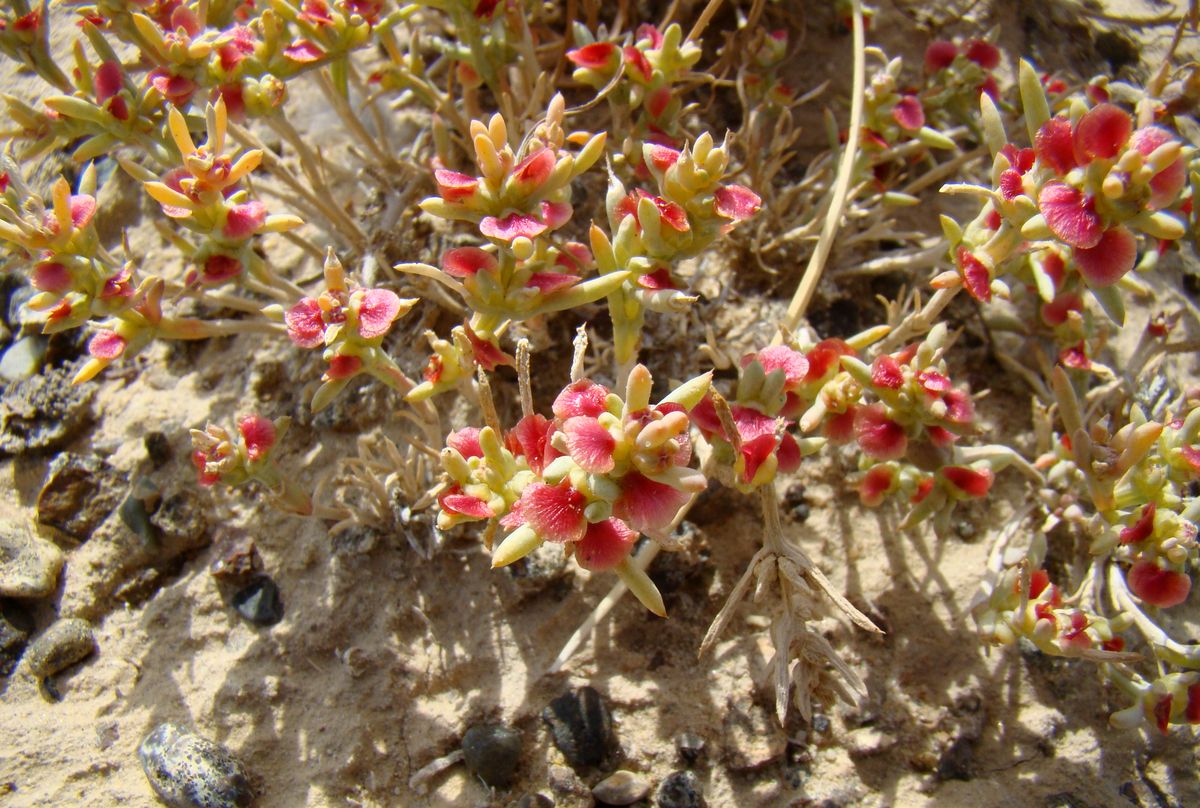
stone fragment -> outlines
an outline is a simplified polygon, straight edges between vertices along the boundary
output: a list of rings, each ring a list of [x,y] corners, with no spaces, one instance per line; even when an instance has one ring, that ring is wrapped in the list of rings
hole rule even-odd
[[[570,764],[575,768],[601,765],[609,756],[613,749],[612,720],[608,708],[599,692],[588,685],[572,691],[567,691],[550,703],[542,713],[543,720],[549,725],[556,745]]]
[[[640,800],[649,793],[651,786],[649,779],[643,775],[625,770],[618,770],[594,786],[591,793],[598,803],[613,806],[628,806]]]
[[[61,550],[52,543],[34,535],[25,522],[0,518],[0,596],[18,598],[43,598],[53,593],[57,585],[59,575],[64,563],[64,556]]]
[[[470,727],[463,736],[462,747],[467,768],[490,786],[501,788],[506,787],[513,781],[520,758],[522,746],[520,734],[511,728],[501,724],[483,724]]]
[[[36,504],[38,524],[50,529],[55,536],[74,544],[85,542],[110,513],[120,504],[125,486],[124,476],[99,457],[63,452],[52,461]]]
[[[59,619],[30,644],[25,654],[25,662],[30,673],[39,678],[51,676],[86,658],[96,650],[96,644],[90,624],[86,621],[75,618]]]
[[[247,774],[241,763],[224,747],[173,723],[163,723],[150,732],[139,746],[138,753],[146,776],[159,798],[172,808],[248,808],[253,802],[254,797]]]

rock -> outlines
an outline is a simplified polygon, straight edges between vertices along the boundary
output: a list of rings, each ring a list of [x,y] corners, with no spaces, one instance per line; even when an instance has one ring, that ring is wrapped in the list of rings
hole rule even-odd
[[[140,744],[138,753],[146,776],[157,795],[172,808],[246,808],[252,804],[253,796],[248,777],[241,763],[225,747],[197,735],[177,724],[165,723],[155,728]]]
[[[935,772],[938,780],[972,780],[972,774],[971,770],[974,751],[974,741],[961,736],[951,743],[938,759]]]
[[[705,804],[702,785],[693,771],[677,771],[667,776],[660,784],[656,794],[656,805],[660,808],[704,808]]]
[[[565,796],[574,796],[586,798],[590,795],[590,791],[573,769],[567,766],[551,765],[547,772],[546,782],[555,793]]]
[[[46,352],[46,341],[44,337],[29,335],[21,338],[7,348],[0,358],[0,380],[8,382],[15,382],[29,377],[35,374],[41,366]]]
[[[845,738],[845,746],[851,758],[865,758],[885,753],[896,745],[897,741],[895,737],[876,728],[867,726],[850,732]]]
[[[148,458],[155,469],[160,468],[170,461],[173,453],[169,438],[162,431],[153,431],[146,434],[143,439]]]
[[[273,626],[282,620],[284,609],[277,585],[270,577],[263,575],[255,578],[245,587],[233,595],[232,602],[238,613],[251,622],[263,626]]]
[[[611,755],[613,744],[611,715],[601,695],[593,687],[585,686],[573,691],[568,691],[554,700],[543,710],[542,717],[551,729],[555,744],[570,764],[575,768],[601,765]]]
[[[160,505],[160,493],[153,481],[146,477],[141,477],[134,485],[129,494],[121,504],[118,513],[123,523],[147,545],[155,543],[159,536],[159,531],[150,518],[150,514]]]
[[[84,620],[73,618],[59,619],[30,644],[25,654],[26,665],[31,674],[39,678],[50,677],[92,654],[97,648],[90,624]]]
[[[675,741],[676,749],[680,757],[687,765],[692,766],[704,755],[706,748],[706,742],[703,737],[691,732],[683,732],[676,736]]]
[[[208,528],[207,512],[210,506],[197,492],[195,486],[190,486],[181,489],[165,497],[159,506],[150,516],[151,523],[172,543],[180,543],[189,547],[200,546],[207,543],[206,535]]]
[[[507,787],[512,781],[521,756],[522,743],[520,733],[502,724],[484,724],[473,726],[467,730],[462,739],[462,748],[467,768],[490,786],[500,788]]]
[[[64,563],[64,556],[61,550],[52,543],[36,536],[23,522],[4,519],[0,521],[0,596],[19,598],[43,598],[53,593],[57,585],[59,575]]]
[[[811,726],[813,732],[820,734],[824,734],[829,732],[831,727],[831,722],[828,716],[821,714],[813,715]]]
[[[527,794],[515,802],[511,804],[510,808],[554,808],[556,802],[547,795],[541,793]]]
[[[624,770],[618,770],[592,788],[592,796],[600,803],[613,806],[625,806],[633,804],[647,795],[651,786],[649,779],[643,775]]]
[[[37,522],[51,529],[56,536],[61,536],[73,543],[84,543],[95,530],[121,501],[125,482],[123,475],[101,458],[64,452],[54,459],[49,468],[45,482],[37,500]]]
[[[219,580],[234,583],[242,582],[263,570],[263,563],[253,540],[245,532],[228,530],[221,533],[216,542],[215,558],[210,567],[210,574]]]
[[[32,618],[17,605],[12,603],[0,603],[0,678],[9,676],[19,663],[29,635],[33,628]]]
[[[42,452],[60,449],[80,434],[91,421],[91,400],[95,388],[87,385],[73,386],[70,381],[75,371],[74,365],[48,369],[44,373],[7,385],[0,396],[0,454],[17,454]]]
[[[727,764],[733,771],[750,771],[764,767],[780,759],[786,751],[787,738],[773,716],[748,696],[741,696],[731,700],[723,722],[723,747]]]

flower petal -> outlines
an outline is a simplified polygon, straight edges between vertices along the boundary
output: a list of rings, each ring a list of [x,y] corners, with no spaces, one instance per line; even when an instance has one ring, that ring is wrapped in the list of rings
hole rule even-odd
[[[274,423],[268,419],[253,414],[243,417],[239,422],[238,427],[246,447],[249,460],[253,462],[263,458],[274,445],[276,438],[276,429]]]
[[[871,381],[877,387],[894,390],[900,388],[904,382],[904,375],[902,367],[896,359],[890,355],[885,354],[876,358],[871,365]]]
[[[618,61],[618,47],[612,42],[597,42],[568,51],[565,55],[568,60],[579,67],[600,71],[615,69]]]
[[[359,324],[358,328],[360,336],[365,339],[373,339],[382,336],[388,332],[401,310],[401,300],[393,291],[384,289],[368,289],[363,292],[358,311]]]
[[[860,448],[868,455],[879,460],[894,460],[903,456],[907,449],[907,436],[903,427],[888,417],[882,404],[876,403],[858,408],[854,420],[854,432]]]
[[[483,451],[480,444],[480,428],[467,427],[448,434],[446,443],[448,447],[455,449],[463,458],[483,457]]]
[[[554,430],[554,423],[537,413],[523,417],[505,437],[506,447],[515,455],[524,457],[534,474],[540,475],[548,463],[559,454],[550,444],[550,437]]]
[[[606,411],[608,389],[584,378],[566,387],[556,398],[552,406],[554,415],[564,421],[572,417],[583,415],[595,417]]]
[[[1075,151],[1079,155],[1085,157],[1087,162],[1096,159],[1110,159],[1118,155],[1129,138],[1132,131],[1132,119],[1125,111],[1110,103],[1103,103],[1094,107],[1082,116],[1076,126],[1074,138]]]
[[[804,354],[783,345],[769,347],[760,351],[750,358],[759,363],[767,373],[777,370],[783,370],[787,386],[799,385],[804,382],[810,371],[810,363]],[[743,366],[748,365],[748,360],[743,360]]]
[[[999,66],[1001,55],[999,49],[994,45],[982,40],[975,39],[967,42],[964,46],[964,54],[966,58],[987,70],[993,70]]]
[[[114,360],[123,354],[127,345],[127,340],[112,330],[99,330],[88,343],[88,352],[93,357],[104,360]]]
[[[1104,232],[1101,218],[1094,208],[1093,200],[1077,189],[1064,183],[1055,181],[1046,184],[1042,189],[1038,201],[1040,210],[1050,230],[1062,241],[1074,247],[1093,248],[1099,243]]]
[[[1132,232],[1123,226],[1118,226],[1105,231],[1091,249],[1077,248],[1074,252],[1074,259],[1086,282],[1093,287],[1104,287],[1114,284],[1135,267],[1137,256],[1137,246],[1136,239]]]
[[[1191,578],[1182,572],[1162,569],[1156,562],[1142,559],[1134,563],[1127,573],[1126,577],[1130,590],[1139,598],[1149,604],[1160,607],[1172,607],[1184,602],[1187,598],[1191,587]]]
[[[616,439],[596,418],[585,416],[576,416],[567,419],[562,427],[570,456],[582,469],[590,474],[606,474],[615,467],[614,451],[616,446]]]
[[[994,478],[993,473],[987,469],[977,469],[961,466],[946,466],[940,472],[945,479],[958,490],[970,497],[979,498],[985,496],[990,489]]]
[[[446,201],[453,203],[461,202],[472,197],[477,191],[479,184],[479,179],[463,173],[446,169],[436,169],[433,174],[439,195]]]
[[[449,250],[442,257],[442,268],[449,275],[460,278],[469,278],[481,270],[489,272],[497,268],[498,264],[497,258],[491,253],[475,247],[462,247]]]
[[[585,569],[593,571],[605,571],[614,568],[629,556],[639,534],[632,530],[622,521],[610,518],[596,523],[589,524],[583,538],[574,545],[574,552],[577,563]]]
[[[530,215],[521,213],[513,213],[501,219],[492,216],[484,217],[479,224],[480,231],[484,236],[506,242],[511,242],[517,237],[535,238],[543,233],[548,229],[547,225]]]
[[[286,312],[285,317],[288,336],[297,346],[305,348],[313,348],[323,344],[325,325],[319,304],[315,299],[305,297]]]
[[[906,94],[892,107],[891,114],[892,118],[904,129],[908,131],[918,131],[925,125],[926,117],[921,102],[917,96],[912,94]]]
[[[1039,160],[1059,175],[1064,175],[1077,165],[1074,150],[1073,128],[1069,119],[1062,117],[1055,117],[1045,122],[1036,134],[1034,144],[1034,149]]]
[[[266,206],[262,202],[256,201],[251,201],[241,204],[233,205],[228,211],[226,221],[222,232],[225,237],[232,240],[245,240],[255,234],[265,221],[267,216]]]
[[[527,524],[545,540],[560,543],[579,541],[583,537],[587,524],[583,514],[587,503],[586,497],[571,486],[568,481],[553,486],[542,483],[532,483],[526,487],[519,501],[519,512]]]
[[[876,507],[881,504],[886,494],[891,490],[895,477],[895,473],[892,467],[885,465],[877,465],[869,469],[858,485],[858,493],[863,504],[869,507]]]
[[[719,186],[714,193],[714,209],[718,215],[737,221],[747,220],[760,210],[762,200],[759,196],[749,189],[739,185]],[[673,221],[672,226],[679,230],[686,230],[688,227],[677,227]]]
[[[613,504],[613,515],[623,520],[634,530],[652,535],[661,534],[669,527],[681,507],[689,498],[688,494],[665,484],[647,478],[637,472],[631,472],[621,479],[622,494]]]
[[[926,71],[932,73],[939,71],[950,66],[958,54],[958,49],[952,42],[944,40],[935,40],[928,45],[924,55],[924,62]]]

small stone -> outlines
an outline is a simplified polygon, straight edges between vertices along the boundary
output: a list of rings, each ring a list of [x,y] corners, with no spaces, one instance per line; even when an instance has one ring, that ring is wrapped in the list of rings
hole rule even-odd
[[[61,550],[52,543],[34,535],[25,523],[13,520],[0,519],[0,596],[19,598],[42,598],[52,594],[57,585],[59,575],[64,563],[64,556]]]
[[[277,585],[270,577],[263,575],[254,579],[245,587],[233,595],[232,602],[238,613],[251,622],[263,626],[273,626],[283,619],[284,608]]]
[[[831,727],[831,722],[828,716],[822,714],[818,714],[813,717],[811,726],[813,731],[819,734],[823,734],[829,732]]]
[[[0,678],[9,676],[19,663],[29,635],[33,628],[32,618],[14,603],[0,603]]]
[[[71,379],[77,369],[73,366],[49,368],[42,373],[6,386],[0,396],[0,454],[34,453],[60,449],[81,433],[91,420],[91,399],[94,394],[94,386],[71,385]]]
[[[647,795],[651,786],[649,779],[643,775],[625,770],[618,770],[597,784],[592,790],[593,797],[600,803],[613,806],[625,806],[633,804]]]
[[[151,523],[170,540],[182,541],[190,546],[207,542],[206,534],[208,530],[207,514],[209,506],[196,491],[196,486],[191,486],[180,490],[165,497],[159,506],[151,515]]]
[[[146,434],[143,439],[148,458],[155,469],[160,468],[170,461],[173,453],[169,439],[162,431],[153,431]]]
[[[897,741],[895,737],[876,728],[867,726],[850,732],[846,737],[845,746],[851,758],[863,758],[870,757],[884,753],[894,747]]]
[[[86,658],[94,652],[97,647],[90,624],[82,619],[69,618],[60,620],[53,624],[30,644],[25,654],[26,665],[31,674],[39,678],[51,676]]]
[[[39,336],[31,335],[20,338],[6,349],[0,359],[0,380],[8,382],[15,382],[33,376],[41,366],[46,352],[46,338]]]
[[[472,725],[463,736],[462,747],[467,768],[490,786],[501,788],[507,787],[513,780],[521,756],[522,743],[520,734],[507,726],[499,724]]]
[[[121,501],[125,482],[123,475],[101,458],[63,452],[52,461],[45,482],[37,500],[37,522],[74,543],[81,543],[87,540],[98,526]]]
[[[935,768],[937,780],[961,780],[968,781],[972,779],[972,773],[971,769],[974,751],[974,742],[967,738],[960,737],[950,744],[940,757]]]
[[[210,567],[210,574],[219,580],[234,582],[241,582],[258,573],[263,569],[263,563],[252,538],[240,531],[225,531],[216,541],[216,556]]]
[[[527,794],[512,804],[510,808],[554,808],[556,802],[550,797],[541,793]]]
[[[157,540],[158,534],[157,529],[151,521],[146,500],[131,492],[122,503],[118,511],[120,518],[127,528],[141,539],[146,544],[151,544]]]
[[[660,784],[656,794],[656,805],[660,808],[702,808],[706,805],[701,784],[695,773],[691,771],[677,771],[667,776]]]
[[[611,715],[600,693],[590,686],[585,686],[573,691],[568,691],[554,700],[543,710],[542,717],[552,731],[555,744],[573,768],[599,766],[610,756],[613,744]]]
[[[706,742],[702,736],[691,732],[683,732],[676,736],[675,741],[676,749],[681,759],[689,766],[695,765],[700,758],[705,754]]]
[[[157,795],[171,808],[246,808],[252,804],[253,796],[248,777],[242,765],[225,747],[197,735],[177,724],[165,723],[155,728],[141,743],[138,753],[146,776]]]
[[[120,737],[119,726],[117,722],[110,720],[98,724],[95,728],[96,732],[97,748],[101,751],[108,749],[116,743]]]

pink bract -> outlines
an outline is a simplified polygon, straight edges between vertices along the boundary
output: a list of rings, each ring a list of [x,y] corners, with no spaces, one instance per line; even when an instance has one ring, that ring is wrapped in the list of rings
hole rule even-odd
[[[948,466],[941,469],[942,476],[956,488],[968,496],[977,498],[985,496],[991,488],[994,476],[990,470],[984,469],[979,470],[961,466]]]
[[[267,215],[266,206],[260,201],[250,201],[245,203],[232,206],[228,211],[226,221],[222,232],[226,238],[239,241],[247,239],[256,233],[264,224]]]
[[[958,54],[958,49],[952,42],[944,40],[935,40],[928,45],[924,55],[924,63],[927,71],[933,73],[950,66]]]
[[[347,379],[357,374],[362,367],[362,359],[358,356],[346,354],[337,354],[329,362],[325,375],[331,380]]]
[[[502,219],[490,216],[483,218],[480,223],[480,231],[484,236],[506,242],[510,242],[519,237],[535,238],[547,230],[547,225],[527,214],[519,213],[512,213]]]
[[[88,351],[91,356],[103,360],[114,360],[123,354],[127,345],[127,340],[112,330],[99,330],[88,343]]]
[[[874,466],[865,474],[858,487],[858,492],[862,503],[869,507],[876,507],[881,504],[885,496],[891,488],[895,477],[894,471],[889,466]]]
[[[1149,202],[1150,207],[1157,209],[1169,207],[1176,201],[1187,181],[1187,166],[1182,157],[1176,160],[1153,176],[1150,181],[1152,193]],[[1136,130],[1130,138],[1129,145],[1140,153],[1147,156],[1161,146],[1177,140],[1172,134],[1159,126],[1150,126]]]
[[[1061,176],[1076,166],[1073,129],[1070,120],[1062,117],[1056,117],[1045,122],[1036,134],[1034,142],[1035,153],[1040,161]]]
[[[526,487],[509,517],[515,516],[527,524],[544,540],[558,543],[575,542],[582,538],[587,525],[584,514],[587,501],[585,496],[571,486],[568,481],[553,486],[540,483],[532,483]],[[504,526],[511,526],[513,521],[506,517]]]
[[[479,179],[460,172],[444,169],[435,169],[434,177],[438,192],[445,201],[454,203],[463,201],[474,195],[478,188]]]
[[[297,39],[283,51],[285,57],[295,62],[303,64],[315,62],[324,57],[324,52],[314,43],[306,39]]]
[[[613,42],[597,42],[566,52],[567,59],[577,66],[594,70],[606,70],[616,67],[618,48]]]
[[[566,387],[556,398],[552,406],[553,414],[562,421],[580,415],[595,417],[606,411],[608,389],[584,378]]]
[[[1155,561],[1139,560],[1128,571],[1126,577],[1130,590],[1142,600],[1151,605],[1166,608],[1178,605],[1187,599],[1191,586],[1191,578],[1182,572],[1162,569]]]
[[[630,75],[636,78],[640,78],[644,82],[649,82],[652,76],[652,68],[646,56],[637,48],[633,46],[626,46],[623,50],[624,59],[626,64],[630,70]]]
[[[576,275],[551,272],[536,272],[531,274],[526,283],[526,287],[537,289],[541,294],[549,294],[572,286],[579,282],[580,278]]]
[[[481,271],[493,271],[498,265],[498,261],[494,255],[484,250],[474,247],[462,247],[449,250],[443,255],[442,268],[449,275],[460,278],[470,277]]]
[[[571,457],[582,469],[590,474],[605,474],[613,470],[615,463],[614,452],[616,445],[616,439],[596,418],[585,416],[575,416],[566,420],[562,428],[566,437],[567,449]]]
[[[860,448],[868,455],[879,460],[894,460],[903,456],[907,449],[907,436],[903,427],[888,417],[882,404],[876,403],[858,408],[854,420],[854,431]]]
[[[761,198],[751,190],[739,185],[719,186],[714,193],[714,208],[718,215],[737,221],[745,220],[757,213],[761,206]],[[680,227],[675,229],[686,230],[687,226]],[[686,225],[686,217],[683,222]]]
[[[401,304],[400,298],[394,292],[384,289],[370,289],[363,292],[358,312],[358,332],[363,339],[372,339],[380,337],[387,333],[400,312]]]
[[[1082,116],[1075,127],[1074,144],[1076,154],[1086,158],[1085,163],[1097,159],[1110,159],[1118,155],[1129,138],[1132,131],[1132,119],[1125,111],[1109,103],[1103,103],[1094,107]]]
[[[1123,226],[1118,226],[1103,232],[1096,244],[1091,249],[1076,249],[1074,253],[1075,261],[1081,274],[1089,285],[1095,287],[1103,287],[1113,285],[1135,267],[1137,256],[1137,248],[1136,239],[1132,232]]]
[[[303,298],[285,313],[285,319],[288,335],[295,345],[305,348],[314,348],[323,344],[325,325],[320,306],[314,298]]]
[[[559,455],[550,444],[550,438],[554,430],[554,423],[537,413],[523,417],[505,437],[505,446],[515,455],[523,456],[535,474],[540,475],[547,464]]]
[[[456,450],[463,458],[483,457],[483,451],[480,444],[480,428],[467,427],[448,434],[447,446]]]
[[[72,277],[70,271],[61,262],[41,262],[35,267],[31,281],[32,286],[40,291],[46,292],[59,293],[67,291],[72,286]]]
[[[657,171],[664,172],[672,166],[676,164],[681,155],[681,152],[670,147],[656,144],[649,144],[645,150],[645,154],[648,158],[650,162]]]
[[[877,387],[894,390],[900,388],[904,382],[904,374],[901,366],[894,357],[885,354],[876,358],[871,365],[871,381]]]
[[[240,259],[220,254],[213,254],[207,259],[203,268],[201,279],[204,283],[212,285],[222,283],[238,276],[242,270],[242,265]]]
[[[905,94],[893,107],[891,111],[892,118],[905,130],[914,131],[921,129],[925,124],[926,118],[921,102],[915,95]]]
[[[971,296],[982,302],[988,302],[991,298],[991,276],[987,268],[977,257],[964,247],[959,247],[956,256],[963,284]]]
[[[999,66],[1001,55],[999,49],[995,46],[983,40],[970,40],[965,44],[964,49],[966,58],[987,70],[993,70]]]
[[[760,351],[755,355],[743,359],[743,367],[751,361],[758,361],[765,371],[769,373],[775,370],[783,370],[788,387],[789,386],[802,384],[810,371],[810,364],[807,358],[801,353],[783,345],[769,347]]]
[[[582,568],[597,572],[611,570],[627,558],[632,550],[638,535],[620,520],[611,518],[595,523],[589,524],[583,538],[573,546],[576,560]]]
[[[1101,218],[1094,208],[1094,201],[1079,190],[1062,182],[1055,181],[1046,184],[1042,189],[1038,201],[1040,210],[1052,232],[1065,243],[1078,248],[1093,248],[1100,242],[1104,232]]]
[[[495,515],[485,501],[477,497],[461,493],[460,486],[454,486],[438,498],[439,504],[443,510],[476,519],[486,519]]]
[[[553,150],[549,148],[542,148],[528,156],[514,167],[512,174],[513,182],[526,193],[531,193],[543,184],[555,168],[555,156]]]
[[[654,481],[635,471],[622,477],[620,484],[622,493],[613,506],[613,515],[623,520],[634,530],[652,535],[660,534],[668,528],[681,507],[689,498],[688,494],[668,485]]]
[[[1143,541],[1151,536],[1154,531],[1154,522],[1156,511],[1156,503],[1152,501],[1144,506],[1138,520],[1132,525],[1121,530],[1119,534],[1119,539],[1122,544],[1131,544]]]
[[[93,86],[97,101],[102,105],[119,92],[123,86],[123,76],[120,64],[116,61],[109,60],[101,64],[94,75]]]
[[[246,447],[248,459],[252,462],[256,461],[266,456],[275,443],[276,437],[276,430],[272,421],[257,415],[247,415],[240,420],[238,427]]]

